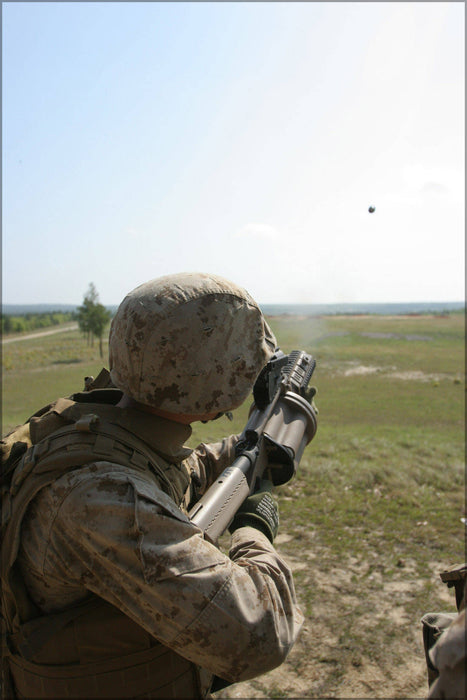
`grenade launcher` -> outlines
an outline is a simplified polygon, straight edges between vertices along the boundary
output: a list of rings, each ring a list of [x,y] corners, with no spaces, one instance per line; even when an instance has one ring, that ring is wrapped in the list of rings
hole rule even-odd
[[[253,389],[254,400],[247,423],[236,447],[236,460],[225,469],[188,514],[192,522],[204,531],[209,540],[216,544],[218,538],[228,527],[242,503],[249,495],[255,492],[258,481],[264,476],[270,479],[274,485],[280,485],[289,481],[294,475],[306,445],[312,440],[317,430],[316,409],[312,400],[317,390],[308,385],[316,365],[314,358],[303,351],[292,351],[288,356],[278,349],[259,375]]]

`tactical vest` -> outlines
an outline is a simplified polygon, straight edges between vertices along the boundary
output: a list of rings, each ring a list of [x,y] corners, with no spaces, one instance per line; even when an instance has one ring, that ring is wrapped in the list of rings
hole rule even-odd
[[[100,460],[112,462],[143,473],[182,507],[190,482],[190,476],[182,464],[170,464],[144,442],[117,423],[121,410],[114,407],[122,393],[114,389],[94,390],[87,395],[77,394],[70,399],[61,399],[42,410],[10,436],[2,445],[8,451],[2,469],[2,612],[4,628],[4,697],[51,698],[75,697],[112,698],[145,696],[154,697],[200,698],[206,696],[212,676],[163,645],[114,606],[92,594],[86,600],[59,613],[44,615],[32,601],[22,581],[17,561],[20,542],[21,523],[29,505],[39,491],[69,471]]]

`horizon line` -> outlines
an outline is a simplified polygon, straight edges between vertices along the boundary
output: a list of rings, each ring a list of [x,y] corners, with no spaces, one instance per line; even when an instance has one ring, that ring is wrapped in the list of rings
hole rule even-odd
[[[361,305],[387,305],[410,304],[466,304],[466,299],[445,299],[439,300],[430,299],[426,300],[383,301],[321,301],[317,302],[289,301],[288,302],[278,301],[258,302],[259,307],[266,306],[338,306]],[[66,306],[78,308],[83,303],[63,302],[1,302],[1,307],[16,306],[24,306],[33,307],[44,306],[60,308]],[[104,303],[103,306],[110,307],[118,307],[121,302],[116,303]]]

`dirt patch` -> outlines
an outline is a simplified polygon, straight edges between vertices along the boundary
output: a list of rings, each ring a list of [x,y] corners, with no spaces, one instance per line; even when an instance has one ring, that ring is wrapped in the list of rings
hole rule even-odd
[[[343,371],[344,376],[362,375],[378,373],[384,371],[379,367],[359,365],[358,366],[352,367]]]
[[[386,580],[384,572],[374,568],[374,562],[350,555],[346,561],[329,569],[322,564],[319,552],[304,550],[303,556],[292,557],[285,555],[297,579],[301,575],[301,585],[297,580],[297,592],[300,600],[300,591],[311,586],[321,603],[312,606],[297,642],[282,666],[256,679],[231,686],[215,694],[214,698],[265,698],[269,697],[322,698],[425,698],[428,690],[420,615],[414,612],[411,604],[426,582],[415,575],[416,564],[407,559],[399,571]],[[436,611],[453,609],[453,595],[439,585],[439,598],[430,602]],[[287,546],[292,538],[282,533],[279,544]],[[422,614],[431,607],[428,603]],[[387,636],[382,641],[383,631]]]
[[[453,376],[446,373],[425,373],[419,370],[403,371],[397,371],[396,367],[392,366],[388,367],[362,365],[351,362],[349,363],[341,363],[340,368],[334,368],[333,372],[335,375],[352,376],[358,376],[376,374],[393,379],[398,379],[403,381],[432,382],[437,382],[445,380],[453,381]]]
[[[435,382],[449,379],[453,379],[451,375],[439,373],[424,373],[420,371],[407,371],[403,372],[392,372],[388,373],[388,376],[395,379],[400,379],[404,381],[412,381],[431,382]]]

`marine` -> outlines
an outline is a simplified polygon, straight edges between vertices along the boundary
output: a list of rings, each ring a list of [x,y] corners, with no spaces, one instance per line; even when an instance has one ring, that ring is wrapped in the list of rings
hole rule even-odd
[[[192,422],[212,420],[240,406],[248,398],[257,375],[276,349],[276,340],[254,299],[245,290],[219,276],[200,273],[178,273],[143,283],[124,298],[112,322],[109,340],[110,373],[103,372],[95,382],[87,380],[86,390],[48,404],[3,440],[2,615],[4,623],[3,692],[5,697],[167,697],[200,698],[225,684],[250,679],[282,664],[296,640],[304,618],[297,603],[291,569],[273,547],[278,525],[278,507],[258,522],[257,503],[263,492],[256,493],[250,514],[248,499],[231,526],[231,545],[227,556],[188,519],[187,512],[234,457],[238,436],[232,435],[217,443],[187,448]]]
[[[429,700],[452,699],[456,698],[463,699],[467,696],[467,633],[466,621],[467,563],[462,563],[440,573],[441,580],[450,588],[454,588],[457,613],[426,613],[422,619],[423,637],[428,676],[429,692],[427,696]]]

